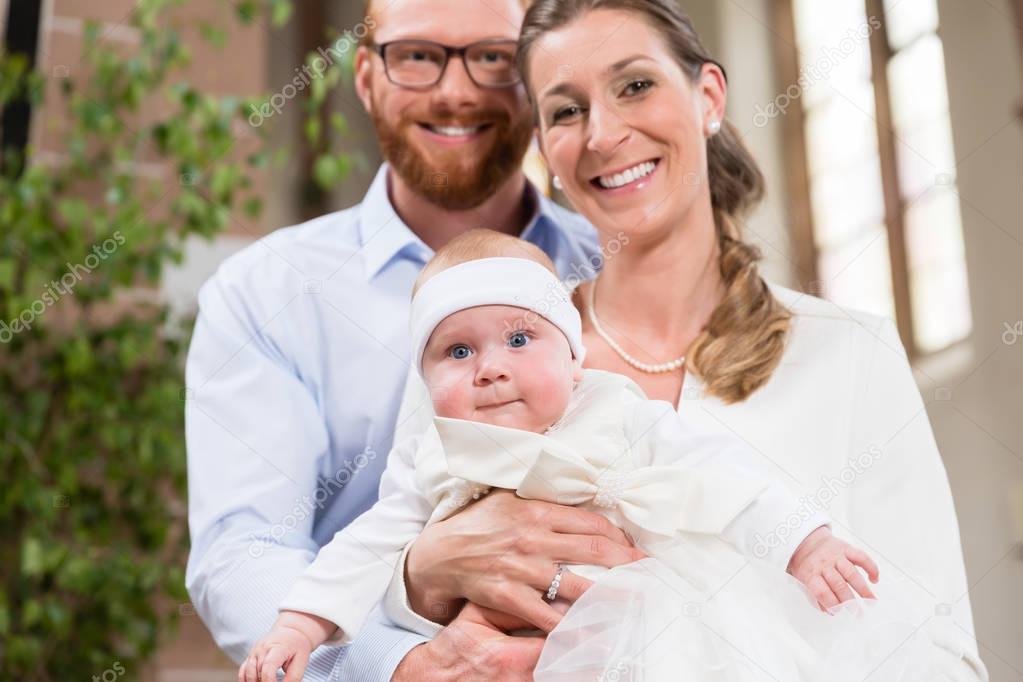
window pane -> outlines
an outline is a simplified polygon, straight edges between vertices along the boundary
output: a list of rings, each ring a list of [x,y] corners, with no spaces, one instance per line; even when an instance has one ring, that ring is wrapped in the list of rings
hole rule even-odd
[[[816,241],[822,249],[831,249],[857,237],[866,227],[883,221],[884,208],[880,170],[876,157],[869,157],[863,162],[840,173],[825,174],[815,179],[811,186],[811,201],[813,210],[814,232]]]
[[[887,20],[887,28],[889,45],[894,50],[900,49],[922,33],[935,31],[938,25],[938,10],[936,0],[884,0],[884,7]]]
[[[809,174],[814,176],[830,171],[841,170],[869,158],[877,159],[877,144],[876,125],[873,115],[875,105],[873,90],[869,82],[863,82],[850,98],[836,97],[808,112],[805,119],[808,150]]]
[[[796,40],[799,53],[801,99],[806,110],[839,93],[846,94],[870,78],[869,36],[872,29],[865,16],[863,0],[794,0],[793,6],[796,28]]]
[[[895,316],[891,283],[891,274],[886,231],[883,225],[878,224],[847,244],[821,254],[820,267],[824,296],[840,305],[889,317]]]
[[[895,55],[889,63],[888,73],[892,107],[893,121],[898,129],[905,129],[917,121],[934,118],[948,110],[948,99],[943,52],[938,36],[932,34],[921,40],[908,49]]]
[[[950,266],[963,261],[964,255],[960,208],[956,194],[949,187],[938,187],[930,190],[922,197],[907,208],[905,215],[906,240],[910,269],[916,271],[927,269],[932,270]]]
[[[952,185],[955,180],[955,161],[950,120],[946,113],[936,118],[922,122],[904,131],[897,131],[898,138],[896,150],[900,187],[904,199],[911,200],[919,196],[929,188],[936,185]]]
[[[915,331],[918,345],[923,353],[936,351],[968,336],[972,325],[965,265],[961,261],[947,268],[934,270],[926,269],[916,272],[911,272],[910,281],[913,302]]]

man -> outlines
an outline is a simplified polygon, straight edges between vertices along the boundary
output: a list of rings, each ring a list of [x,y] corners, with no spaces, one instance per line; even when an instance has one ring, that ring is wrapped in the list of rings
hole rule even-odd
[[[551,203],[528,183],[520,167],[532,135],[532,114],[517,74],[503,67],[502,52],[513,48],[524,13],[523,0],[451,3],[447,0],[379,0],[366,10],[375,34],[366,37],[356,56],[356,90],[375,126],[385,162],[361,205],[274,233],[226,261],[199,293],[200,311],[188,359],[186,416],[192,549],[185,581],[195,606],[221,648],[238,662],[272,625],[280,601],[323,544],[376,500],[378,482],[392,442],[398,408],[408,368],[407,318],[412,281],[435,249],[471,227],[486,227],[528,239],[548,252],[564,277],[597,251],[595,234],[585,220]],[[487,678],[510,677],[509,669],[526,679],[539,649],[537,639],[508,638],[470,606],[433,642],[394,628],[381,614],[349,648],[321,647],[311,657],[306,680],[455,679],[458,670],[494,670]],[[454,49],[496,39],[462,53],[400,40],[428,40]]]

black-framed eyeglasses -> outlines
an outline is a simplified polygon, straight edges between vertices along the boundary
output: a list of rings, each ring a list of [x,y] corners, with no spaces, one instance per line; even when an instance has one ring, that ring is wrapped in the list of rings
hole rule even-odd
[[[381,57],[389,80],[399,86],[413,88],[426,88],[434,86],[441,80],[452,55],[460,57],[471,80],[480,88],[502,88],[514,86],[522,81],[515,63],[517,44],[515,40],[486,40],[459,47],[453,47],[426,40],[406,39],[371,45]]]

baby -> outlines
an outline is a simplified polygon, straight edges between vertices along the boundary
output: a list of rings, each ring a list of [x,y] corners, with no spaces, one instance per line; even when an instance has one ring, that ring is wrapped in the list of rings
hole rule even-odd
[[[780,546],[766,549],[754,541],[783,525],[799,506],[798,500],[755,470],[750,450],[737,438],[688,432],[669,403],[647,400],[639,387],[625,376],[581,368],[584,355],[580,317],[547,255],[527,242],[486,230],[473,230],[452,241],[424,268],[413,291],[411,322],[412,360],[428,388],[436,416],[429,429],[392,449],[381,483],[379,501],[326,544],[284,601],[272,631],[253,647],[239,674],[244,680],[273,679],[281,666],[288,681],[300,680],[311,652],[323,643],[347,643],[356,636],[370,610],[387,595],[387,602],[404,605],[403,553],[427,524],[447,518],[493,488],[512,489],[521,497],[576,505],[604,514],[649,555],[665,562],[694,585],[706,585],[713,567],[700,568],[692,548],[725,541],[732,551],[763,560],[799,579],[813,594],[874,596],[856,565],[876,583],[878,570],[871,558],[832,535],[823,516],[809,519]],[[563,566],[553,566],[551,589],[535,598],[554,600]],[[572,566],[573,571],[597,578],[604,569]],[[420,627],[410,624],[431,637],[441,628],[436,624]]]

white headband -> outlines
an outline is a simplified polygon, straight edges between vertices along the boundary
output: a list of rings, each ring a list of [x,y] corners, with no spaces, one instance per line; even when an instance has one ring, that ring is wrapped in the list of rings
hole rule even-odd
[[[461,310],[484,305],[507,305],[530,310],[554,324],[565,334],[575,358],[581,363],[586,352],[582,342],[581,319],[568,290],[557,277],[541,264],[526,259],[511,257],[494,257],[469,261],[449,268],[431,277],[416,293],[412,300],[411,315],[412,359],[417,370],[422,374],[422,357],[429,339],[435,329],[446,317]]]

